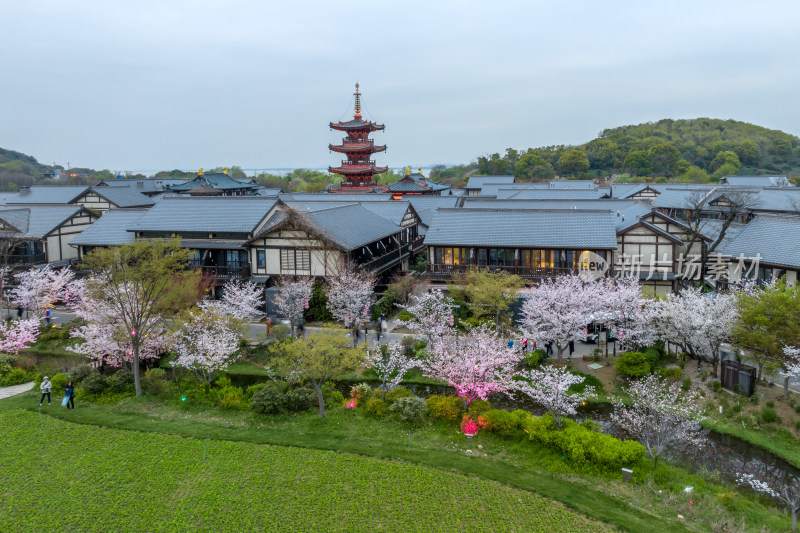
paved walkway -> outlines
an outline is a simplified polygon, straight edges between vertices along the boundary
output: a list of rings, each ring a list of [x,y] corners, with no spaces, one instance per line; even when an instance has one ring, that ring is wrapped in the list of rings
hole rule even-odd
[[[34,388],[34,382],[29,382],[23,384],[12,386],[0,388],[0,400],[19,394],[26,392]]]

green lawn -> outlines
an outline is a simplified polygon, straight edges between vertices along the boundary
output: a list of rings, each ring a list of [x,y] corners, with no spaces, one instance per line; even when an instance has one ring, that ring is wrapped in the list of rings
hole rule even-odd
[[[203,460],[204,440],[184,437],[95,427],[44,417],[40,428],[38,414],[19,409],[0,412],[0,476],[4,485],[0,497],[0,531],[468,531],[592,531],[613,531],[609,527],[587,519],[557,503],[493,481],[407,463],[311,449],[214,440],[208,441]]]

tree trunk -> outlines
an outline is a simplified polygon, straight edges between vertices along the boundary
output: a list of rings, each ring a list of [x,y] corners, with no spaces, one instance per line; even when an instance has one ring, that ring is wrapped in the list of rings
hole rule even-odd
[[[792,516],[792,532],[797,531],[797,518],[798,508],[794,507],[792,507],[792,512],[791,510]]]
[[[317,393],[318,398],[319,410],[319,418],[324,418],[325,414],[325,407],[323,394],[321,388],[321,382],[311,381]]]
[[[789,376],[785,376],[784,379],[784,389],[783,398],[788,401],[789,395]]]
[[[562,346],[558,345],[556,346],[557,350],[557,358],[558,362],[561,362],[563,358],[563,353],[566,348],[566,346]]]
[[[137,397],[141,397],[143,395],[140,377],[139,358],[139,345],[136,338],[134,338],[132,343],[133,347],[133,362],[132,362],[135,387],[135,392]]]

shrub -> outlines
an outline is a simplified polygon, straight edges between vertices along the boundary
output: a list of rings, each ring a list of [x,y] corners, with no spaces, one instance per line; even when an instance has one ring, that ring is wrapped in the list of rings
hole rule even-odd
[[[225,388],[229,386],[231,386],[231,381],[229,377],[225,376],[220,376],[214,381],[214,385],[215,385],[220,388]]]
[[[88,393],[94,395],[101,394],[106,388],[107,384],[105,378],[96,372],[90,374],[80,382],[81,387]]]
[[[56,340],[64,340],[70,338],[69,329],[64,328],[52,327],[45,327],[42,331],[37,340],[44,342]]]
[[[267,385],[267,383],[257,383],[259,384],[252,385],[246,388],[244,394],[245,399],[249,401],[252,400],[253,396]]]
[[[642,352],[626,352],[619,357],[614,363],[617,369],[618,375],[634,378],[639,378],[647,375],[650,371],[650,364]]]
[[[308,410],[318,405],[318,399],[315,391],[307,387],[300,387],[295,389],[291,389],[285,393],[285,406],[288,411],[293,412],[300,412]]]
[[[412,396],[409,397],[399,398],[389,407],[390,411],[398,416],[402,420],[410,424],[413,424],[421,420],[425,415],[427,408],[425,400]]]
[[[398,320],[403,321],[409,321],[413,319],[414,315],[405,310],[404,310],[400,312],[399,312],[397,316]]]
[[[707,384],[709,388],[713,391],[718,392],[720,392],[722,388],[721,385],[720,381],[716,380],[715,380],[713,381],[712,381]]]
[[[800,405],[796,405],[794,408],[794,409],[796,413],[800,413]]]
[[[576,370],[570,370],[570,373],[577,376],[583,377],[585,380],[581,383],[574,384],[569,387],[568,392],[572,394],[580,392],[584,392],[587,386],[594,387],[596,393],[601,394],[605,392],[603,384],[598,378],[592,375],[585,374]]]
[[[366,404],[366,410],[368,414],[378,417],[382,417],[386,415],[388,411],[389,407],[386,401],[376,397],[372,397]]]
[[[681,385],[681,389],[685,392],[690,390],[691,386],[691,380],[689,377],[685,377],[687,378],[684,378]]]
[[[367,401],[371,398],[372,394],[372,390],[371,386],[367,383],[361,383],[351,387],[350,392],[350,398],[355,399],[358,405],[365,405]]]
[[[766,402],[766,406],[770,408],[774,408],[774,401],[771,400]]]
[[[69,379],[64,373],[58,373],[52,376],[50,380],[52,384],[52,391],[63,391]],[[73,378],[73,382],[76,383],[74,379]]]
[[[166,378],[166,370],[159,368],[153,368],[146,371],[145,376],[146,378],[151,379],[158,380],[162,380]]]
[[[285,339],[291,335],[291,330],[290,326],[283,324],[278,324],[273,326],[271,330],[272,334],[274,334],[275,338],[279,342]]]
[[[501,436],[507,438],[519,434],[522,428],[522,423],[524,419],[518,415],[519,411],[509,412],[504,410],[492,409],[482,415],[484,429],[496,433]],[[522,411],[526,417],[529,416],[527,412]]]
[[[612,469],[635,463],[643,457],[645,450],[644,446],[635,441],[629,440],[623,441],[614,437],[588,429],[569,419],[562,420],[562,430],[556,430],[555,421],[549,413],[540,418],[531,417],[527,420],[525,429],[530,439],[543,445],[560,451],[568,461],[579,465],[584,464],[594,464],[605,469]]]
[[[465,435],[472,436],[477,434],[482,428],[479,424],[479,422],[474,420],[468,414],[464,414],[460,426],[461,430]]]
[[[114,392],[125,392],[130,385],[134,383],[133,373],[125,369],[119,369],[112,375],[107,378],[106,382],[110,390]]]
[[[799,420],[795,422],[795,427],[798,432],[800,432],[800,420]]]
[[[463,404],[460,398],[454,396],[432,395],[426,401],[427,407],[429,412],[433,418],[443,419],[455,422],[461,419]]]
[[[72,380],[76,384],[81,382],[87,377],[91,374],[97,373],[97,370],[89,365],[88,364],[82,363],[70,369],[67,374],[68,379]]]
[[[490,410],[491,406],[490,402],[482,400],[474,400],[469,404],[468,411],[470,415],[476,417],[481,415]]]
[[[658,370],[658,374],[664,378],[670,381],[675,382],[681,378],[683,374],[683,370],[678,367],[673,367],[671,368],[663,368]]]
[[[537,368],[546,357],[546,351],[543,349],[537,349],[526,353],[523,360],[524,364],[529,368]]]
[[[407,389],[403,387],[396,387],[386,392],[384,399],[386,402],[391,403],[401,398],[413,396],[413,394]]]
[[[21,368],[15,367],[6,372],[2,375],[2,379],[0,379],[0,386],[7,386],[18,385],[24,383],[28,380],[28,376],[26,371]]]
[[[254,411],[265,414],[276,414],[285,411],[285,393],[279,385],[271,383],[261,384],[262,388],[254,393],[251,399],[250,405]]]
[[[762,420],[766,423],[772,423],[776,421],[778,417],[775,409],[767,407],[763,407],[761,414]]]
[[[342,405],[344,401],[344,397],[342,393],[334,389],[334,383],[328,382],[323,385],[322,390],[323,394],[323,398],[325,402],[326,408],[334,408]]]
[[[243,391],[238,387],[232,386],[228,386],[221,389],[217,392],[218,403],[221,408],[226,409],[238,409],[242,405],[243,399]]]

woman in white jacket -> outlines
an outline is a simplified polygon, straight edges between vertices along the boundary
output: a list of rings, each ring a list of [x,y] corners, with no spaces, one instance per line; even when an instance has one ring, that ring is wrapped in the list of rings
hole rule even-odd
[[[42,394],[39,405],[42,406],[43,401],[46,395],[48,400],[48,405],[50,405],[51,399],[50,395],[51,393],[52,384],[47,376],[45,376],[40,386],[40,391],[41,389]]]

